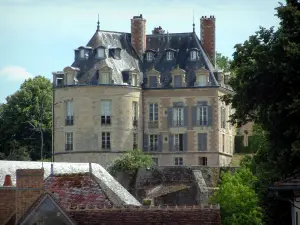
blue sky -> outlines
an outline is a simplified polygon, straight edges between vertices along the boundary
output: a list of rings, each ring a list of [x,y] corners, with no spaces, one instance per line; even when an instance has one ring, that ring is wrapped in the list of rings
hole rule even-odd
[[[199,37],[200,27],[199,17],[212,15],[216,17],[216,50],[227,56],[231,56],[234,50],[234,45],[243,42],[261,26],[266,27],[277,26],[279,21],[274,15],[276,12],[274,8],[278,6],[278,0],[216,0],[204,1],[188,0],[184,1],[174,0],[165,1],[153,0],[130,0],[126,1],[118,0],[6,0],[0,0],[0,99],[0,103],[5,101],[5,97],[14,93],[25,79],[38,75],[42,75],[52,80],[52,72],[61,70],[72,63],[74,56],[74,49],[81,45],[85,45],[95,32],[98,12],[100,16],[100,29],[106,30],[130,32],[130,19],[135,15],[142,14],[147,21],[146,25],[147,34],[151,33],[153,28],[160,25],[168,32],[192,32],[192,26],[193,10],[195,17],[196,31]]]

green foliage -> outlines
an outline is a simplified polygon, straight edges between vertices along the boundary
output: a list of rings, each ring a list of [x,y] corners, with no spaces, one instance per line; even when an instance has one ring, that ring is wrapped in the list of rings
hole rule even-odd
[[[235,153],[254,153],[260,148],[261,140],[261,136],[259,135],[255,135],[251,136],[248,136],[248,146],[244,146],[244,136],[235,136]]]
[[[224,72],[228,72],[230,71],[230,67],[231,61],[228,57],[222,55],[221,53],[217,52],[216,53],[216,64],[218,68],[224,70]]]
[[[132,176],[134,176],[139,168],[146,168],[151,166],[152,164],[152,158],[148,155],[144,154],[141,150],[135,149],[125,153],[122,157],[115,159],[112,165],[109,169],[109,170],[112,175],[116,175],[119,172],[124,172]]]
[[[257,179],[248,168],[242,168],[238,170],[233,174],[230,172],[222,172],[221,177],[221,184],[219,185],[219,189],[214,194],[211,199],[211,202],[215,204],[220,204],[221,208],[221,216],[223,225],[258,225],[263,224],[262,219],[263,217],[262,210],[259,206],[259,200],[255,192],[254,187],[255,182],[257,182]]]
[[[149,206],[150,204],[151,206],[151,200],[149,199],[143,199],[143,205]]]
[[[34,160],[40,159],[41,154],[40,151],[41,142],[39,129],[42,129],[44,133],[44,155],[46,158],[51,156],[51,144],[52,102],[52,86],[50,81],[44,77],[40,76],[34,77],[36,78],[26,80],[20,87],[20,89],[12,95],[6,98],[7,103],[0,105],[0,151],[5,158],[19,160],[27,160],[30,158]]]

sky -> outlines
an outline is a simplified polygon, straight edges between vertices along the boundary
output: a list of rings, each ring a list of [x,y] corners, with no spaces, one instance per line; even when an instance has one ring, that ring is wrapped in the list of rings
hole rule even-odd
[[[130,18],[142,14],[146,21],[146,31],[149,35],[154,27],[160,26],[170,33],[183,32],[192,32],[193,12],[194,13],[196,33],[200,36],[200,17],[214,15],[216,19],[216,50],[226,56],[231,57],[234,51],[234,44],[242,43],[261,26],[268,28],[272,26],[278,27],[279,20],[275,15],[275,8],[279,5],[278,0],[212,0],[206,1],[200,0],[170,0],[166,1],[152,0],[59,0],[0,0],[0,103],[4,103],[6,96],[13,94],[25,80],[38,75],[42,75],[52,80],[52,71],[62,71],[64,67],[71,65],[74,58],[74,49],[82,45],[86,45],[96,30],[98,13],[100,20],[100,29],[113,31],[130,32]]]

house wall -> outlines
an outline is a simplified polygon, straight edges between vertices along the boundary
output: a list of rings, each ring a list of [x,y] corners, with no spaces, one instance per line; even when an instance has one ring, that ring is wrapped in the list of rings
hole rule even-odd
[[[15,188],[11,187],[1,187],[0,190],[0,224],[5,224],[6,221],[15,213],[16,209],[16,202],[15,200],[16,192]]]
[[[174,157],[183,157],[183,165],[199,165],[199,157],[208,157],[207,164],[209,166],[219,166],[221,161],[223,165],[228,165],[231,160],[233,149],[233,143],[230,150],[228,146],[225,152],[221,152],[220,138],[223,133],[225,134],[227,139],[231,138],[233,141],[234,135],[234,128],[221,130],[220,127],[220,115],[219,110],[220,102],[219,97],[221,93],[217,88],[204,88],[192,89],[175,89],[153,90],[144,90],[144,111],[144,131],[146,135],[153,134],[162,135],[162,150],[159,152],[148,152],[152,157],[157,158],[160,166],[167,166],[174,165]],[[198,101],[206,101],[210,107],[212,105],[212,125],[199,127],[194,126],[192,116],[192,107],[196,105]],[[177,127],[168,127],[168,115],[167,111],[169,107],[172,107],[174,102],[182,102],[188,107],[187,126]],[[170,134],[175,134],[178,133],[186,133],[188,142],[186,151],[180,152],[169,151],[169,142],[168,138]],[[158,113],[158,128],[152,128],[148,126],[149,118],[149,103],[157,103],[159,112]],[[207,133],[207,151],[198,151],[198,133]]]
[[[142,134],[141,101],[141,92],[140,88],[135,88],[124,86],[74,86],[74,87],[55,88],[54,117],[54,143],[55,155],[54,160],[57,162],[67,161],[65,162],[92,162],[99,163],[104,167],[110,164],[112,160],[119,156],[124,152],[133,148],[133,132],[138,133],[138,147],[142,146]],[[101,125],[101,114],[100,105],[102,100],[112,100],[112,106],[111,125]],[[65,126],[66,110],[65,101],[73,99],[74,111],[74,126]],[[101,132],[110,132],[111,138],[111,151],[101,151]],[[132,117],[132,102],[138,102],[139,115],[138,124],[138,128],[133,128]],[[73,151],[65,151],[65,132],[73,132]]]

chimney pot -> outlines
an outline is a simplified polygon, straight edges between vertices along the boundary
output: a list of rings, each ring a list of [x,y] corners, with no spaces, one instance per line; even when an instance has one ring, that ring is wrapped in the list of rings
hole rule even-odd
[[[9,187],[7,186],[12,186],[12,184],[11,175],[6,175],[5,178],[3,186]]]

